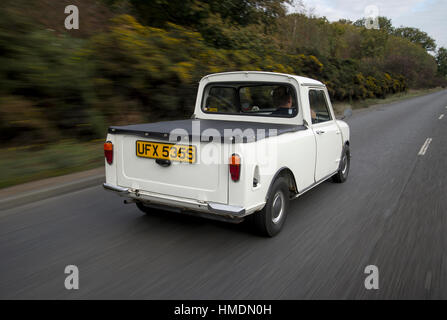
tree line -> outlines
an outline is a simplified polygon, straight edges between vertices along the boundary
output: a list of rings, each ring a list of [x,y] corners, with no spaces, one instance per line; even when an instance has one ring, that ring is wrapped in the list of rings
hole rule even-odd
[[[290,73],[319,79],[327,85],[332,99],[339,101],[351,101],[369,98],[383,98],[390,94],[404,91],[410,88],[427,88],[446,85],[447,63],[447,49],[437,48],[435,41],[423,31],[414,28],[394,27],[389,19],[380,16],[378,30],[365,28],[362,20],[332,22],[304,11],[293,13],[288,12],[289,0],[213,0],[209,1],[189,0],[106,0],[96,1],[78,0],[81,23],[79,33],[62,29],[59,20],[50,18],[53,8],[48,0],[33,1],[48,11],[47,20],[24,9],[28,0],[5,0],[0,16],[0,145],[15,145],[28,141],[35,143],[53,142],[65,138],[86,140],[104,137],[107,126],[111,124],[137,123],[188,117],[193,112],[197,83],[207,73],[241,70],[258,70]],[[83,12],[90,12],[89,16],[83,20]]]

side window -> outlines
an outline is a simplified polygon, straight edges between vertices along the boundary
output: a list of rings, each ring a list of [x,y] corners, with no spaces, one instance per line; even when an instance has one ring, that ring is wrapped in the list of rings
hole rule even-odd
[[[311,110],[312,124],[319,123],[331,120],[331,117],[325,96],[324,90],[309,89],[309,102]]]

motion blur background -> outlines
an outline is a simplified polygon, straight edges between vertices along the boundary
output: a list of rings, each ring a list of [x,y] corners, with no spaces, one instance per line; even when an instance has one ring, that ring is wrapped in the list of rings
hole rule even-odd
[[[0,164],[0,188],[32,180],[100,166],[103,162],[102,143],[108,125],[138,123],[189,117],[193,110],[198,80],[206,74],[233,70],[257,70],[290,73],[318,79],[326,84],[332,99],[337,102],[357,106],[368,100],[373,101],[433,88],[446,86],[447,50],[436,46],[435,41],[424,31],[415,28],[396,26],[386,17],[379,17],[380,30],[365,29],[363,20],[330,22],[298,1],[274,0],[151,0],[3,0],[0,11]],[[71,4],[79,8],[79,30],[65,30],[65,7]]]

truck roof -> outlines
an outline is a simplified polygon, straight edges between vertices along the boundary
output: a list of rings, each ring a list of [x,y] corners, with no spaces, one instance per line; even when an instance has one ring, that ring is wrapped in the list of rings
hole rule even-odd
[[[236,74],[258,74],[275,75],[289,77],[294,78],[299,84],[303,85],[307,84],[308,85],[314,85],[325,86],[323,83],[317,80],[311,78],[300,76],[282,73],[271,72],[257,71],[234,71],[230,72],[226,72],[210,74],[203,77],[201,80],[202,81],[208,78],[213,77],[217,77],[225,75]]]

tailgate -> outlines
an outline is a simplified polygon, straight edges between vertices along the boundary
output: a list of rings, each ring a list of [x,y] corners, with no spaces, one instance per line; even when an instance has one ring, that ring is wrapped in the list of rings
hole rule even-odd
[[[156,159],[139,157],[136,155],[137,141],[166,143],[166,141],[130,135],[116,135],[116,140],[115,144],[117,153],[117,182],[119,186],[131,188],[160,194],[205,201],[209,201],[221,203],[227,203],[228,179],[228,166],[218,163],[209,164],[200,162],[192,163],[176,161],[172,161],[170,166],[162,166],[156,163]],[[198,161],[199,161],[200,146],[196,143],[191,144],[196,147]],[[217,141],[213,147],[219,148],[222,153],[222,144]]]

